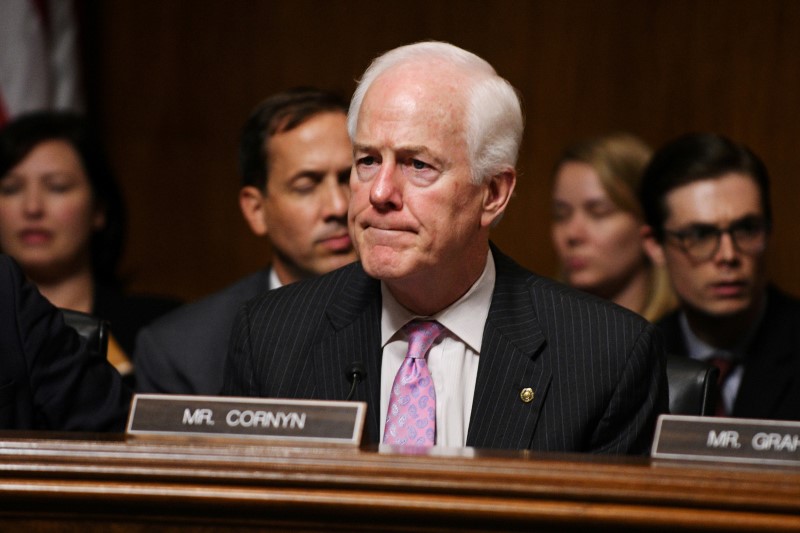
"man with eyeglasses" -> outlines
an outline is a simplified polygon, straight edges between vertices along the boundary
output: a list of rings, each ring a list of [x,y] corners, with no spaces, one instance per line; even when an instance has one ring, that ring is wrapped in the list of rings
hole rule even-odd
[[[650,232],[649,247],[656,259],[664,261],[680,302],[680,308],[657,323],[664,333],[667,352],[713,362],[720,367],[720,396],[716,414],[723,416],[793,420],[800,420],[800,302],[767,283],[766,254],[772,219],[769,195],[769,178],[763,162],[747,148],[717,134],[686,134],[667,144],[656,153],[645,171],[639,195]]]

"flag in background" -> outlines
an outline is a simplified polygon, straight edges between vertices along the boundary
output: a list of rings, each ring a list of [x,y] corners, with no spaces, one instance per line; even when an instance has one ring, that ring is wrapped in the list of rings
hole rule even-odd
[[[83,90],[81,84],[78,26],[74,0],[0,0],[0,126],[19,114],[29,111],[44,109],[62,109],[83,110]]]

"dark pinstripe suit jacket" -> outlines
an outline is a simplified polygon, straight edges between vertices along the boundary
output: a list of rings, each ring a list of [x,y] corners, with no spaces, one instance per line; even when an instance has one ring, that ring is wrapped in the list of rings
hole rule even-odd
[[[484,333],[467,445],[482,448],[528,449],[571,452],[646,453],[652,438],[657,415],[667,410],[667,390],[661,339],[654,327],[636,314],[527,271],[493,248],[497,274],[491,306]],[[358,262],[324,276],[263,294],[242,308],[234,324],[226,366],[224,395],[344,400],[350,387],[344,370],[352,361],[363,361],[368,373],[353,399],[368,402],[367,439],[375,443],[379,437],[381,350],[380,345],[381,283],[366,275]],[[534,401],[525,404],[520,398],[520,390],[527,387],[534,389]]]

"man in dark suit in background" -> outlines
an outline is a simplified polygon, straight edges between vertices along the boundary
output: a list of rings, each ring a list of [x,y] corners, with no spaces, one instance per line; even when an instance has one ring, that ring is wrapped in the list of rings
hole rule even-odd
[[[667,352],[713,362],[720,367],[720,392],[717,414],[739,417],[800,420],[800,302],[767,283],[766,254],[772,222],[768,173],[762,161],[747,148],[717,134],[688,134],[668,143],[655,154],[645,172],[642,184],[641,197],[646,219],[680,301],[680,309],[657,323],[665,334]]]
[[[348,182],[352,158],[351,146],[346,129],[346,103],[337,95],[310,88],[300,88],[273,95],[255,109],[243,127],[239,155],[242,184],[239,198],[241,210],[253,233],[269,240],[272,248],[272,266],[251,275],[223,290],[166,315],[139,333],[136,346],[137,391],[146,392],[197,394],[219,394],[230,328],[237,310],[247,300],[268,290],[327,272],[353,261],[355,254],[347,230],[346,216],[349,194]]]
[[[657,415],[667,409],[667,393],[662,349],[653,326],[631,312],[524,270],[489,244],[489,230],[504,213],[516,182],[515,164],[524,126],[517,92],[483,59],[449,44],[430,42],[401,47],[379,57],[365,73],[351,102],[347,125],[355,148],[348,225],[361,261],[330,274],[267,293],[245,305],[235,321],[226,370],[224,394],[296,398],[345,399],[349,388],[345,370],[356,360],[367,370],[353,397],[368,404],[366,429],[368,441],[404,444],[616,453],[643,453],[649,449]],[[433,346],[417,347],[417,336],[425,337]]]
[[[85,339],[80,338],[76,332],[65,324],[62,313],[41,295],[34,284],[26,280],[18,264],[8,255],[0,254],[0,429],[24,429],[74,431],[120,431],[124,428],[132,393],[123,385],[121,376],[104,357],[90,355]]]

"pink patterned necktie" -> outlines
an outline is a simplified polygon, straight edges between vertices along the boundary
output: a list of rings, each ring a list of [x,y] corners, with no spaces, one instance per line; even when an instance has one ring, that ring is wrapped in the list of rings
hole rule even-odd
[[[405,325],[403,329],[409,339],[407,355],[396,375],[391,391],[384,433],[384,443],[402,446],[434,446],[436,431],[436,398],[433,382],[425,358],[429,349],[445,329],[439,322],[415,320]]]

